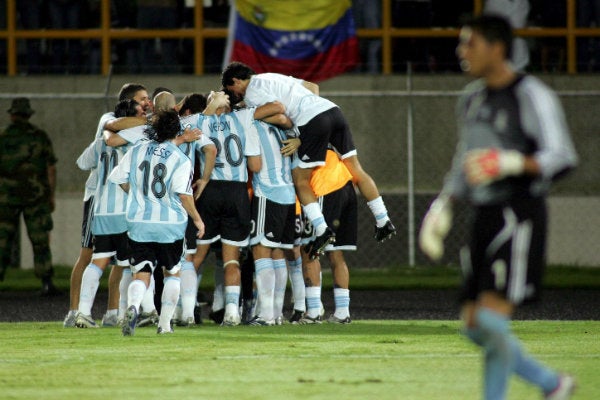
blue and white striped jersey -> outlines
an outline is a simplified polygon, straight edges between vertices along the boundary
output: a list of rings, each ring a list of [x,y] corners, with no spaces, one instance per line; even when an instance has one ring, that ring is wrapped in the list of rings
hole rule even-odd
[[[190,159],[174,144],[169,141],[161,143],[153,141],[142,141],[127,152],[123,160],[112,172],[108,179],[117,184],[129,183],[130,187],[127,205],[126,215],[128,226],[128,235],[134,241],[147,242],[172,243],[183,238],[188,220],[188,216],[179,198],[179,194],[192,195],[191,185],[193,176],[193,171]]]
[[[211,180],[216,180],[240,182],[247,182],[248,178],[246,156],[260,156],[260,146],[257,134],[249,134],[248,131],[255,129],[253,122],[254,109],[244,109],[229,113],[207,116],[200,114],[195,114],[182,119],[182,127],[198,128],[215,144],[217,151],[215,166],[211,175]],[[200,153],[201,160],[204,161],[203,153]]]
[[[254,123],[259,139],[261,147],[261,170],[257,173],[253,174],[253,189],[256,196],[264,197],[274,202],[281,204],[295,204],[295,191],[291,174],[291,158],[282,156],[280,150],[283,145],[282,141],[287,138],[285,131],[264,122],[257,120]]]
[[[97,172],[95,169],[91,169],[90,173],[85,184],[84,199],[82,200],[86,201],[94,194],[96,186],[97,178]],[[104,128],[107,122],[115,118],[114,112],[109,112],[102,115],[99,121],[95,135],[95,139],[102,137]]]
[[[125,219],[125,214],[127,199],[127,193],[122,190],[120,186],[107,180],[109,174],[118,164],[123,157],[124,153],[124,149],[120,147],[113,147],[107,146],[102,138],[97,138],[84,152],[77,161],[78,166],[82,169],[94,169],[97,174],[97,181],[94,196],[94,217],[92,221],[92,233],[95,235],[105,235],[122,233],[127,230],[127,225]]]
[[[180,144],[179,147],[185,155],[189,157],[192,163],[192,168],[194,168],[196,159],[195,154],[197,154],[200,159],[204,160],[202,149],[204,146],[211,145],[215,145],[208,136],[203,134],[198,140],[192,142],[188,142]],[[184,125],[184,119],[182,119],[182,131],[188,127],[191,125],[189,124]],[[200,174],[202,174],[204,170],[204,163],[205,162],[201,163]]]

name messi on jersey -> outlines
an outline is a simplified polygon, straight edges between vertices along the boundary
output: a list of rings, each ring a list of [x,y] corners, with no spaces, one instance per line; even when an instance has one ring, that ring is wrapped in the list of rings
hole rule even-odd
[[[172,153],[172,151],[162,147],[156,147],[152,146],[147,148],[147,151],[146,155],[148,156],[153,155],[159,157],[163,159],[167,159]]]

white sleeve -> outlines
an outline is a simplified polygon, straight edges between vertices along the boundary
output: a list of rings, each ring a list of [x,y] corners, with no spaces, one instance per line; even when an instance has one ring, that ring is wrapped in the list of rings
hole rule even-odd
[[[145,126],[138,126],[131,128],[122,130],[116,133],[120,136],[125,140],[132,144],[135,144],[146,136],[144,134]]]
[[[82,153],[77,160],[76,163],[81,170],[90,170],[97,167],[98,159],[98,153],[97,148],[99,139],[92,142]]]
[[[267,79],[262,79],[257,77],[253,77],[248,85],[244,99],[245,102],[248,107],[256,107],[272,102],[279,100],[273,90],[269,89],[270,83]]]
[[[192,190],[191,186],[193,178],[193,171],[191,161],[186,157],[183,163],[176,168],[173,173],[172,182],[172,188],[173,192],[179,194],[192,195]]]

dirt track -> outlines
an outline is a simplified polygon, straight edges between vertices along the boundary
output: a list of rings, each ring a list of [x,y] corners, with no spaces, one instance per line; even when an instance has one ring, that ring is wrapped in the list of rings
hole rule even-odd
[[[396,291],[351,291],[351,315],[354,320],[373,319],[401,319],[405,320],[418,319],[453,320],[458,318],[458,306],[456,300],[456,290],[398,290]],[[535,320],[539,319],[556,320],[600,320],[600,290],[545,290],[541,302],[523,307],[515,314],[515,319]],[[0,292],[0,322],[41,321],[62,321],[69,307],[68,294],[48,298],[40,297],[37,292]],[[100,320],[106,308],[107,292],[99,292],[93,310],[93,317]],[[330,291],[323,291],[323,301],[328,315],[333,309],[333,299]],[[290,314],[289,301],[286,301],[286,315]],[[208,307],[203,309],[203,320],[208,314]]]

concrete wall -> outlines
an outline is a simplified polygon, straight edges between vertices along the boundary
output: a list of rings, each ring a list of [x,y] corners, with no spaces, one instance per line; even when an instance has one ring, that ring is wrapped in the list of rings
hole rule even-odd
[[[371,246],[372,219],[365,208],[360,211],[361,243],[352,260],[354,265],[365,267],[407,262],[406,206],[407,170],[407,114],[411,108],[413,124],[415,188],[421,196],[417,198],[416,217],[417,225],[426,208],[431,194],[439,190],[444,174],[448,169],[456,141],[454,112],[455,92],[463,87],[468,79],[459,75],[429,76],[414,76],[411,83],[418,95],[409,99],[401,91],[406,90],[407,80],[406,76],[355,76],[349,75],[321,83],[322,94],[339,104],[348,118],[363,165],[377,182],[400,231],[397,241],[379,246]],[[218,76],[115,76],[109,81],[104,77],[64,76],[46,77],[0,77],[0,107],[9,108],[11,98],[24,95],[29,97],[36,112],[31,121],[46,129],[51,137],[58,157],[58,194],[52,243],[55,264],[72,264],[78,255],[83,187],[87,174],[75,168],[75,159],[93,138],[99,116],[114,105],[116,94],[123,83],[133,81],[145,84],[151,92],[156,85],[170,87],[179,97],[191,92],[205,92],[220,87]],[[588,91],[600,86],[600,76],[550,76],[541,78],[560,91],[574,139],[582,161],[579,170],[557,185],[550,203],[551,216],[549,262],[600,266],[600,253],[593,251],[599,238],[598,209],[600,201],[600,172],[597,151],[600,146],[600,137],[597,133],[600,123],[600,95]],[[26,236],[23,235],[22,265],[31,266],[31,257]],[[455,261],[454,244],[450,245],[448,262]],[[7,113],[0,113],[0,125],[4,126],[8,121]],[[461,233],[452,243],[463,242]],[[418,254],[417,261],[424,262]]]

